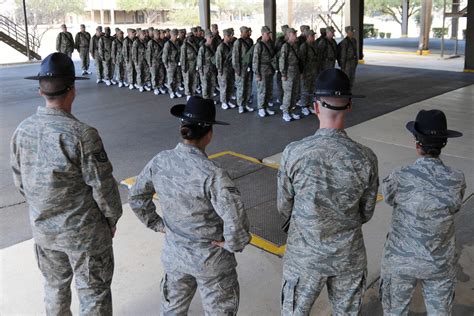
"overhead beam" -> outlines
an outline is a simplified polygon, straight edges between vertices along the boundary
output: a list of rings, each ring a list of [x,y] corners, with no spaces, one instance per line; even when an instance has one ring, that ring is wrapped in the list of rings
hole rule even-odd
[[[210,16],[210,0],[199,0],[199,10],[200,20],[200,24],[203,29],[210,29],[210,23],[211,25]]]
[[[276,0],[265,0],[263,1],[264,7],[264,24],[270,28],[275,35],[276,33]]]
[[[464,70],[467,71],[474,72],[474,1],[470,0],[472,1],[468,1],[467,14],[467,20],[465,48],[465,63]]]
[[[344,26],[351,26],[355,28],[355,32],[354,37],[357,39],[358,47],[359,60],[363,60],[363,31],[364,9],[364,0],[346,0],[345,4],[344,13]]]

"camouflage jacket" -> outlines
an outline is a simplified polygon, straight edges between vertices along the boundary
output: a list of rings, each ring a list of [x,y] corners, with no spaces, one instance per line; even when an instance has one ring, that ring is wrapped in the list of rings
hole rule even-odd
[[[339,63],[341,67],[341,68],[345,68],[346,64],[349,63],[354,66],[357,66],[358,62],[357,43],[356,39],[354,38],[350,39],[349,37],[345,37],[338,45],[338,49],[340,54],[339,59]]]
[[[163,44],[161,41],[156,41],[155,39],[151,39],[148,43],[147,46],[146,57],[147,61],[150,66],[154,65],[158,65],[162,64]]]
[[[337,58],[337,43],[334,39],[330,39],[326,37],[324,37],[319,41],[318,46],[318,53],[320,62],[335,62]]]
[[[197,68],[201,75],[202,75],[209,72],[210,73],[215,73],[217,72],[216,65],[215,53],[212,49],[212,47],[206,45],[202,45],[199,49],[198,53],[197,62]]]
[[[162,255],[162,261],[166,271],[173,271],[177,269],[183,272],[195,275],[215,275],[221,272],[234,268],[236,264],[234,253],[242,250],[250,242],[249,222],[240,197],[240,193],[225,171],[218,167],[201,151],[195,147],[179,143],[175,149],[161,152],[150,161],[139,175],[135,185],[130,189],[129,204],[137,216],[146,226],[155,231],[165,230],[165,243]],[[163,214],[163,218],[158,215],[152,199],[156,191]],[[211,245],[214,240],[225,241],[225,248],[216,247]]]
[[[223,42],[218,45],[217,50],[215,55],[216,61],[216,65],[218,73],[229,72],[230,70],[233,74],[232,59],[232,47],[228,44],[224,42]]]
[[[123,57],[126,63],[133,63],[132,54],[132,49],[134,41],[131,39],[127,37],[126,37],[123,42]]]
[[[102,36],[93,35],[91,38],[89,47],[89,51],[92,57],[93,58],[95,59],[100,58],[98,51],[99,47],[99,40],[101,37]]]
[[[98,49],[99,55],[103,61],[107,61],[111,59],[112,57],[112,43],[114,39],[112,36],[108,36],[104,35],[99,40],[99,47]]]
[[[184,43],[181,47],[180,57],[181,67],[183,72],[187,72],[190,70],[195,71],[196,69],[196,64],[198,52],[198,49],[195,44],[193,39],[191,38],[186,38],[185,42]]]
[[[135,41],[134,42],[132,46],[132,58],[133,62],[137,65],[142,63],[142,62],[146,63],[146,51],[147,49],[146,42],[139,39]]]
[[[235,71],[237,73],[242,76],[242,72],[247,71],[247,68],[252,65],[245,65],[243,62],[243,58],[244,56],[251,47],[251,46],[248,41],[247,41],[242,38],[238,38],[240,39],[235,40],[233,47],[232,54],[232,64]]]
[[[273,64],[275,52],[271,40],[266,43],[261,41],[257,41],[254,48],[252,67],[255,74],[260,76],[263,75],[273,75],[275,71]]]
[[[57,51],[62,53],[73,52],[75,47],[75,45],[73,37],[71,33],[69,32],[60,32],[57,37],[56,42],[56,49]]]
[[[171,66],[178,66],[180,55],[180,51],[178,46],[178,42],[174,43],[170,40],[168,40],[164,45],[162,57],[162,60],[166,68],[167,68]]]
[[[78,52],[80,48],[90,49],[89,48],[91,36],[90,33],[86,32],[79,32],[76,34],[75,41],[75,47]]]
[[[117,38],[115,38],[112,44],[112,61],[114,64],[117,63],[122,63],[124,62],[123,51],[123,45],[124,41]]]
[[[11,164],[13,171],[15,185],[25,197],[29,207],[30,221],[35,242],[43,248],[61,251],[77,251],[98,252],[112,245],[111,228],[115,226],[122,213],[122,207],[117,184],[112,174],[112,166],[108,158],[97,130],[79,121],[71,114],[58,109],[39,107],[36,114],[23,121],[14,132],[11,142]]]
[[[316,73],[318,69],[318,59],[317,48],[315,44],[316,43],[313,43],[305,42],[301,44],[299,48],[299,52],[300,60],[304,67],[303,69],[303,73]]]
[[[383,191],[385,200],[389,205],[393,206],[392,221],[390,229],[385,245],[382,263],[382,271],[389,273],[403,274],[423,279],[438,277],[454,277],[458,257],[455,250],[454,215],[461,207],[466,184],[463,172],[445,166],[439,158],[419,158],[414,164],[394,171],[383,181]]]
[[[279,69],[282,75],[283,76],[294,77],[299,75],[301,71],[300,67],[302,66],[299,59],[298,52],[298,47],[296,43],[292,44],[285,42],[282,47],[280,52],[279,61]]]
[[[377,159],[372,150],[350,139],[344,131],[335,129],[319,129],[314,135],[288,145],[284,151],[278,175],[278,210],[286,218],[291,217],[284,263],[285,269],[303,269],[316,272],[321,275],[330,276],[365,270],[367,263],[365,247],[362,232],[362,225],[370,220],[375,208],[378,186],[378,170]]]

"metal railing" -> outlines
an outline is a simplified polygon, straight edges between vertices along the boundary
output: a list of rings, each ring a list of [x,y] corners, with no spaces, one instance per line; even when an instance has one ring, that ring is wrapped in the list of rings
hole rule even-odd
[[[14,22],[8,18],[0,14],[0,30],[16,41],[20,44],[26,47],[26,32],[24,28],[18,25]],[[39,39],[35,36],[29,33],[28,36],[29,50],[37,53],[40,45]]]

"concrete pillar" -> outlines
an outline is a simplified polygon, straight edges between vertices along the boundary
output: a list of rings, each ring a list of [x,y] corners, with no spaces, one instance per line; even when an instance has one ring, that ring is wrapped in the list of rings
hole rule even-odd
[[[112,9],[110,9],[110,23],[111,27],[114,27],[115,25],[115,11],[112,7]]]
[[[291,27],[295,27],[293,26],[294,16],[293,0],[288,0],[287,5],[288,5],[287,12],[287,24]],[[294,28],[297,29],[299,28]]]
[[[458,37],[458,24],[459,26],[458,20],[460,19],[456,18],[452,18],[451,31],[451,38],[454,39]],[[458,12],[460,8],[458,0],[454,0],[452,6],[451,12],[453,13]]]
[[[264,5],[264,24],[267,26],[276,34],[276,0],[265,0],[263,1]]]
[[[90,13],[91,22],[94,23],[95,21],[95,16],[94,11],[95,10],[91,9],[91,15]]]
[[[201,27],[205,29],[210,29],[210,23],[211,25],[210,18],[210,0],[199,0],[199,7],[200,23]]]
[[[421,9],[420,13],[421,17],[420,30],[419,45],[417,53],[420,55],[425,55],[429,54],[429,39],[431,24],[432,4],[432,0],[421,0]]]
[[[363,60],[363,30],[364,8],[364,0],[346,0],[344,7],[344,26],[351,26],[355,28],[355,32],[354,36],[357,40],[358,46],[359,60]]]
[[[408,37],[408,27],[409,13],[409,0],[403,0],[402,7],[402,18],[401,33],[401,37]]]
[[[104,23],[104,11],[102,8],[100,11],[100,25],[102,25],[103,27]]]
[[[465,49],[465,62],[464,71],[469,72],[474,72],[474,1],[470,0],[472,1],[468,1],[467,12],[466,40]]]

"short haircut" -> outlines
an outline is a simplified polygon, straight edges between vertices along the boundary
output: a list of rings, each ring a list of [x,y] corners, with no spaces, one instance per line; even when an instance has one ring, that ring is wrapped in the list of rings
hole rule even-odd
[[[48,100],[52,100],[63,99],[74,85],[74,79],[54,78],[45,78],[39,80],[40,89],[44,96]]]

